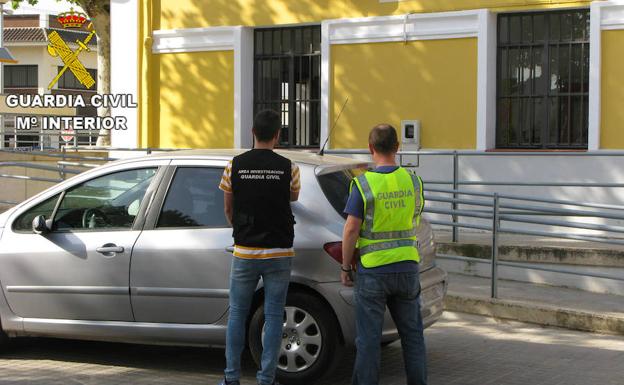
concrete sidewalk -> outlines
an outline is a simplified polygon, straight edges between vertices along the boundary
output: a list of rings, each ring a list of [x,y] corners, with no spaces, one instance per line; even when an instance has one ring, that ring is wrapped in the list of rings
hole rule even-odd
[[[513,281],[498,280],[498,299],[490,299],[490,279],[472,276],[450,273],[449,278],[449,287],[448,294],[445,304],[447,310],[464,312],[520,321],[579,330],[618,334],[624,335],[624,296],[594,293],[573,289]]]

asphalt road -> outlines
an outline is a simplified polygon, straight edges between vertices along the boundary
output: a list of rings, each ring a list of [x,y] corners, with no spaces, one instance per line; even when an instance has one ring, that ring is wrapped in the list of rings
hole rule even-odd
[[[515,322],[497,321],[489,318],[458,313],[447,313],[440,321],[426,332],[430,385],[528,385],[546,384],[551,385],[624,385],[624,336],[609,336],[543,327]],[[103,385],[114,384],[178,384],[182,385],[216,384],[220,378],[224,364],[223,349],[164,347],[40,339],[24,339],[16,342],[9,351],[0,356],[0,384],[66,385],[79,384]],[[404,384],[400,343],[395,343],[384,348],[382,355],[382,385]],[[335,374],[317,383],[324,385],[349,384],[353,354],[346,354],[339,369]],[[247,353],[243,384],[254,384],[254,369],[251,359]]]

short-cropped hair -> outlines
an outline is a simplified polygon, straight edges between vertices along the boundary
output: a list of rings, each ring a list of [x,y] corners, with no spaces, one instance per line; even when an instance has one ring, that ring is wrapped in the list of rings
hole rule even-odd
[[[397,151],[399,146],[397,133],[395,128],[389,124],[382,123],[377,125],[370,131],[369,138],[369,144],[371,144],[376,152],[383,154],[389,154],[393,153]]]
[[[270,109],[266,109],[257,113],[255,117],[253,126],[255,135],[257,140],[263,142],[267,142],[271,140],[281,128],[281,118],[278,112]]]

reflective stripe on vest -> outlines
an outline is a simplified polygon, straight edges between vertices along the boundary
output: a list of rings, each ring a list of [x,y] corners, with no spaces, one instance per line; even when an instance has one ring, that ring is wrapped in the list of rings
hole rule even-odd
[[[378,251],[387,250],[401,247],[412,246],[416,246],[415,240],[410,239],[403,240],[395,240],[376,243],[361,247],[360,250],[361,255],[363,255]]]
[[[354,179],[351,187],[355,184],[363,198],[365,207],[364,217],[358,241],[362,264],[366,267],[373,267],[405,260],[420,260],[416,246],[416,234],[424,201],[421,178],[400,167],[393,172],[388,174],[369,172]],[[375,215],[379,216],[376,221]]]

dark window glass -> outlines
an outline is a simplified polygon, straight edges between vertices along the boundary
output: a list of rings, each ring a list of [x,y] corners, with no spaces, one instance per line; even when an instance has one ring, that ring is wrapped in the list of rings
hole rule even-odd
[[[345,169],[319,175],[318,178],[319,184],[325,196],[334,209],[342,216],[346,218],[346,214],[344,212],[349,195],[349,190],[352,179],[363,174],[368,170],[365,168],[354,168],[352,169]]]
[[[8,88],[14,88],[25,87],[34,88],[38,87],[38,65],[4,65],[4,86]]]
[[[87,89],[84,85],[80,83],[72,71],[66,70],[63,74],[59,79],[58,84],[58,89]],[[95,84],[88,90],[95,91],[97,88],[97,69],[87,69],[87,71],[90,75],[95,81]],[[64,68],[59,65],[58,70],[59,72]]]
[[[496,143],[498,148],[587,148],[589,61],[589,37],[588,10],[566,10],[550,12],[507,14],[499,15],[498,46],[497,128]]]
[[[538,14],[533,16],[533,28],[534,40],[537,42],[541,42],[545,40],[546,38],[545,17],[546,16],[542,14]]]
[[[510,25],[510,42],[516,43],[520,41],[521,39],[521,17],[509,17]]]
[[[68,190],[65,195],[54,218],[54,229],[59,230],[87,230],[94,231],[107,229],[131,229],[142,201],[152,179],[156,172],[156,168],[147,168],[122,171],[95,178]]]
[[[197,227],[209,227],[216,228],[229,226],[224,215],[224,208],[223,193],[218,187],[224,169],[196,167],[182,167],[177,170],[168,192],[159,217],[157,227],[162,228]]]
[[[321,37],[320,26],[261,29],[255,30],[254,91],[254,112],[269,108],[281,113],[282,119],[282,128],[280,145],[284,147],[318,147],[320,139],[320,88],[321,74],[320,45]]]
[[[32,232],[32,222],[34,218],[42,214],[46,219],[50,219],[53,213],[54,208],[58,200],[60,194],[58,194],[36,205],[25,212],[18,217],[13,224],[13,231],[19,231]]]

